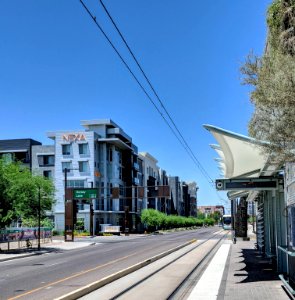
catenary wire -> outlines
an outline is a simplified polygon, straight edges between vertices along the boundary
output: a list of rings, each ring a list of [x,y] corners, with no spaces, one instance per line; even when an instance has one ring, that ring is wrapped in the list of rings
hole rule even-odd
[[[127,63],[116,48],[107,35],[97,21],[95,16],[92,15],[92,14],[82,0],[80,0],[81,3],[87,12],[105,37],[110,44],[111,46],[130,73],[140,87],[156,109],[163,119],[164,121],[171,130],[175,136],[182,145],[187,152],[191,157],[193,159],[187,148],[182,141],[177,135],[175,131],[169,123],[163,114],[159,109],[153,100],[147,92],[146,90],[135,75],[133,71],[130,68]]]
[[[88,14],[94,22],[98,28],[107,40],[122,62],[147,97],[161,116],[172,132],[184,148],[193,161],[197,166],[203,175],[207,179],[209,183],[212,187],[214,186],[213,181],[202,166],[201,165],[198,160],[196,162],[196,157],[191,153],[192,151],[189,147],[190,151],[188,149],[187,143],[182,141],[176,133],[172,126],[169,123],[163,114],[159,109],[146,90],[140,82],[136,76],[122,56],[112,42],[105,32],[102,28],[97,21],[95,16],[93,15],[85,4],[82,0],[80,0],[80,2]]]
[[[199,169],[202,169],[202,171],[207,178],[211,182],[213,182],[212,178],[209,175],[205,169],[195,155],[188,144],[169,113],[166,108],[152,84],[151,82],[144,71],[138,60],[131,49],[123,35],[112,17],[110,13],[104,4],[102,0],[100,0],[100,2],[103,8],[122,40],[135,62],[138,67],[146,80],[151,89],[171,122],[176,131],[177,131],[183,142],[186,146],[193,157],[198,166]]]

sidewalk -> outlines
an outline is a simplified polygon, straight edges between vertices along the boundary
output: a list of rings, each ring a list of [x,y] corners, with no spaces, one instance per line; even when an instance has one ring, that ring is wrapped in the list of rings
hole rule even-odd
[[[96,244],[95,243],[89,240],[90,241],[81,241],[69,242],[65,242],[61,239],[53,239],[52,241],[45,243],[41,243],[41,249],[39,252],[37,249],[37,245],[34,243],[32,248],[13,249],[8,252],[4,251],[0,253],[0,262],[15,259],[31,256],[36,255],[38,255],[50,252],[63,251],[71,250],[80,248],[92,245]]]
[[[275,270],[275,266],[272,265],[271,260],[260,255],[259,251],[255,250],[255,234],[249,233],[250,241],[237,240],[236,244],[232,244],[230,249],[218,294],[217,300],[251,300],[256,299],[281,300],[290,299],[284,289],[276,271]]]

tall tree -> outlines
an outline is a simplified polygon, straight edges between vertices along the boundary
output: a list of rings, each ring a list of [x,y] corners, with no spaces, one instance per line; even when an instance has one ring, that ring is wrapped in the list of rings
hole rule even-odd
[[[33,176],[29,170],[18,163],[10,163],[0,160],[0,227],[2,228],[8,225],[13,221],[26,218],[37,219],[39,211],[39,200],[40,202],[40,211],[41,219],[45,217],[45,212],[51,209],[54,202],[54,187],[52,181],[49,180],[40,176]]]
[[[245,63],[240,70],[244,76],[243,84],[251,85],[253,89],[250,96],[255,108],[254,113],[249,123],[249,134],[255,138],[270,142],[266,145],[266,149],[273,158],[280,161],[294,161],[295,157],[295,0],[276,0],[270,5],[267,16],[268,32],[267,43],[265,51],[262,57],[257,57],[251,53],[247,58]]]

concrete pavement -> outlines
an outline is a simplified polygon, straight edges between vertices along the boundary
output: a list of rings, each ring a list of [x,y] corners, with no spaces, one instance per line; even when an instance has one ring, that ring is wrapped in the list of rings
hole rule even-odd
[[[15,248],[11,248],[13,250],[0,252],[0,262],[9,260],[22,258],[35,255],[39,255],[45,253],[56,251],[64,251],[76,249],[85,247],[96,244],[94,242],[90,240],[70,242],[64,242],[63,240],[59,239],[54,239],[51,241],[46,243],[42,243],[41,245],[41,249],[42,250],[38,251],[36,246],[34,243],[33,247],[28,249],[24,248],[19,249]]]

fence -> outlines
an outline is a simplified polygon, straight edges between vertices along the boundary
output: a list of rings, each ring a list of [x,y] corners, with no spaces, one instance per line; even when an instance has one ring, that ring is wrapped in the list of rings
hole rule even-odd
[[[12,228],[0,230],[0,250],[8,250],[26,248],[33,245],[35,243],[37,246],[38,238],[38,227],[31,228]],[[40,243],[44,243],[48,242],[52,240],[52,229],[47,227],[40,227]]]

